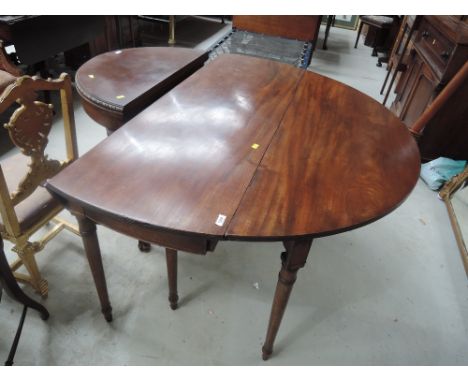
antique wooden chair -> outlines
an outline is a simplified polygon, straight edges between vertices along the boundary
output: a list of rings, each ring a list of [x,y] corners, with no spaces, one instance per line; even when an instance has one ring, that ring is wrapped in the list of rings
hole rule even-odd
[[[13,361],[21,334],[26,314],[29,307],[39,312],[42,319],[47,320],[49,316],[49,313],[46,308],[26,295],[17,283],[12,273],[4,253],[3,246],[3,240],[0,236],[0,300],[1,302],[3,288],[10,297],[23,305],[23,309],[17,331],[15,336],[7,359],[4,366],[13,366]]]
[[[357,48],[362,29],[364,25],[367,25],[369,29],[365,44],[373,48],[372,56],[378,56],[377,51],[384,51],[385,40],[388,33],[392,27],[394,23],[394,19],[393,17],[378,15],[362,15],[358,17],[360,21],[354,48]],[[381,62],[379,61],[377,66],[381,66]]]
[[[389,58],[387,69],[387,73],[381,89],[380,94],[383,94],[385,88],[391,73],[392,75],[391,80],[383,101],[383,105],[385,106],[394,82],[398,73],[406,71],[407,66],[404,61],[406,57],[406,53],[414,32],[417,30],[421,16],[404,16],[400,30],[396,39]]]
[[[69,75],[63,73],[59,79],[52,80],[26,76],[20,77],[6,88],[0,96],[0,114],[6,113],[16,103],[20,105],[14,112],[5,126],[12,141],[20,150],[20,152],[0,162],[0,232],[2,237],[14,244],[13,250],[19,258],[10,265],[17,281],[30,283],[35,290],[45,297],[48,292],[48,284],[41,276],[34,255],[43,248],[47,242],[57,235],[65,227],[78,234],[78,230],[68,223],[55,217],[63,208],[40,184],[57,173],[63,168],[78,157],[73,111],[71,81]],[[60,91],[62,115],[64,124],[66,147],[66,160],[62,161],[49,159],[45,152],[53,117],[53,106],[36,100],[39,91]],[[54,226],[39,241],[31,241],[31,236],[54,219]],[[23,265],[27,269],[28,275],[16,272]]]

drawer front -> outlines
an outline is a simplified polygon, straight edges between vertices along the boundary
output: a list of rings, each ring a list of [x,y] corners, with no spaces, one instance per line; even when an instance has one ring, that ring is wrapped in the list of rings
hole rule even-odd
[[[428,61],[430,63],[435,66],[434,69],[439,72],[441,76],[444,72],[453,53],[455,46],[435,28],[425,20],[423,20],[419,29],[418,37],[416,41],[416,45]]]

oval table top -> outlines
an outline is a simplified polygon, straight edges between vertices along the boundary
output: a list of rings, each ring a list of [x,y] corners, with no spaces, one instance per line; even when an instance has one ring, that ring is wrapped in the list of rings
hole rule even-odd
[[[417,145],[404,124],[382,105],[359,91],[329,78],[277,62],[239,55],[222,55],[177,86],[48,182],[47,187],[50,191],[80,206],[123,219],[128,223],[155,230],[162,230],[184,235],[241,240],[283,240],[302,237],[318,237],[352,229],[374,221],[390,212],[403,202],[415,185],[419,175],[420,159]]]

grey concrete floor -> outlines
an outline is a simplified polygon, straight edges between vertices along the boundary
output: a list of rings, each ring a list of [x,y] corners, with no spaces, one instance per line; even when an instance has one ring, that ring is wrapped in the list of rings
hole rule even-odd
[[[282,246],[278,243],[221,242],[214,252],[204,257],[181,252],[179,259],[179,284],[180,306],[176,311],[170,310],[167,300],[166,266],[163,249],[154,245],[150,253],[140,253],[134,240],[99,226],[98,232],[114,316],[112,324],[106,323],[101,314],[97,297],[80,238],[63,231],[38,256],[38,263],[49,284],[49,297],[43,302],[50,312],[51,318],[44,323],[34,311],[29,312],[15,360],[18,365],[468,365],[468,283],[444,205],[420,180],[409,198],[394,212],[369,226],[314,241],[306,267],[300,271],[277,338],[273,357],[267,362],[261,361],[261,349],[279,269]],[[379,100],[379,91],[385,75],[385,68],[376,68],[370,49],[360,44],[358,49],[352,49],[356,32],[332,27],[327,52],[317,48],[309,69],[344,82]],[[5,296],[0,305],[0,360],[5,360],[22,308]],[[84,153],[105,137],[105,131],[88,117],[77,102],[75,108],[80,154]],[[54,127],[50,147],[51,153],[60,153],[63,138],[58,127]],[[12,247],[6,242],[7,254]],[[74,221],[65,211],[63,216]]]

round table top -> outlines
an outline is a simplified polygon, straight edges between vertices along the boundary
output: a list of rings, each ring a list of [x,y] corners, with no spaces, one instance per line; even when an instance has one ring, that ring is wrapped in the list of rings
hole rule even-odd
[[[136,102],[141,97],[160,88],[167,88],[177,74],[194,64],[204,62],[207,57],[207,53],[198,49],[167,47],[138,47],[107,52],[94,57],[82,65],[76,73],[76,86],[80,95],[87,100],[109,110],[123,111],[129,105]]]
[[[417,146],[404,124],[382,105],[359,91],[329,78],[277,62],[238,55],[221,55],[150,106],[51,180],[48,189],[76,204],[145,228],[186,235],[239,240],[284,240],[302,237],[318,237],[352,229],[371,222],[389,213],[404,201],[415,185],[419,175],[420,159]]]

